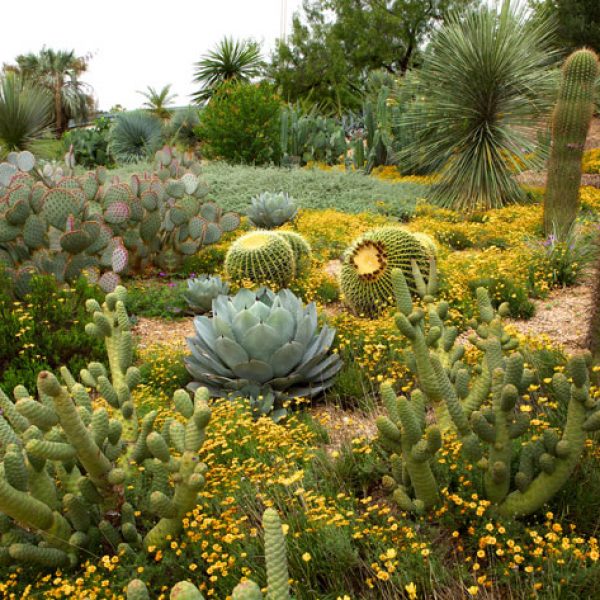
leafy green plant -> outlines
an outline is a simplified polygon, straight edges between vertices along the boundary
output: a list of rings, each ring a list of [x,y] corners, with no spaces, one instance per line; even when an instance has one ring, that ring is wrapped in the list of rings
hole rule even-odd
[[[200,123],[199,111],[197,107],[191,106],[185,108],[174,110],[167,128],[167,137],[171,143],[182,147],[187,150],[195,150],[200,141],[196,133],[197,128]]]
[[[109,138],[109,150],[117,162],[134,162],[150,159],[163,143],[163,132],[162,125],[159,119],[145,111],[140,110],[117,114],[110,131]]]
[[[442,161],[440,181],[432,188],[432,198],[441,205],[463,211],[471,211],[497,207],[524,199],[524,195],[514,176],[529,162],[525,155],[533,149],[532,137],[525,134],[545,111],[553,78],[548,68],[556,54],[552,47],[553,26],[546,20],[529,20],[526,7],[511,0],[504,0],[499,10],[485,5],[470,10],[464,15],[455,14],[434,34],[413,92],[418,109],[411,117],[417,127],[417,133],[401,153],[406,156],[417,153],[424,163],[436,167]]]
[[[20,76],[9,71],[0,77],[0,142],[4,150],[23,150],[31,146],[32,142],[41,138],[49,133],[52,122],[52,99],[47,91],[23,80]]]
[[[113,166],[113,160],[108,149],[109,141],[110,120],[104,117],[96,119],[92,127],[75,129],[69,131],[64,134],[62,138],[65,151],[72,146],[76,164],[80,165],[86,168],[94,169],[98,166]]]
[[[273,88],[265,83],[257,84],[233,82],[221,85],[203,111],[198,133],[202,141],[202,149],[207,158],[220,159],[234,163],[261,164],[278,161],[280,156],[279,133],[280,101]]]
[[[10,280],[2,271],[0,278],[0,388],[11,390],[19,383],[34,390],[38,371],[45,369],[55,370],[64,364],[77,373],[88,361],[101,359],[103,351],[102,343],[89,339],[84,330],[86,319],[85,302],[89,299],[100,299],[102,295],[99,289],[89,284],[83,278],[74,283],[72,288],[60,286],[52,276],[34,276],[30,283],[31,291],[22,301],[16,301],[10,293]]]
[[[131,314],[137,317],[158,317],[166,319],[173,319],[184,317],[187,311],[187,304],[182,295],[186,285],[183,281],[173,280],[166,277],[162,278],[130,282],[128,289],[128,306]]]

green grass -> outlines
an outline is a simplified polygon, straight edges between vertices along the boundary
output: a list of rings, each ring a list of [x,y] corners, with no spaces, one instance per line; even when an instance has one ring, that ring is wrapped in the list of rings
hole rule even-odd
[[[353,172],[345,173],[315,169],[289,169],[273,167],[254,167],[213,162],[205,165],[203,169],[203,176],[211,191],[209,197],[226,209],[244,212],[252,197],[264,191],[286,191],[295,198],[300,207],[314,209],[332,208],[351,213],[356,213],[366,211],[377,212],[379,204],[384,203],[393,214],[402,218],[411,216],[417,199],[425,196],[429,186],[412,183],[391,183]],[[129,165],[110,171],[110,175],[117,175],[126,180],[131,174],[152,169],[148,163],[139,163],[134,165]]]

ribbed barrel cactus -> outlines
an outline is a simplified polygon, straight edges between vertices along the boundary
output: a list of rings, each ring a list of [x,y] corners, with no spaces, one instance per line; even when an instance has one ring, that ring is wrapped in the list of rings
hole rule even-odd
[[[525,395],[536,376],[526,368],[522,354],[517,351],[518,342],[504,330],[501,317],[506,311],[505,305],[495,312],[485,289],[477,289],[479,317],[469,341],[481,351],[483,359],[479,365],[472,367],[462,360],[465,350],[457,341],[456,331],[444,324],[449,309],[445,303],[436,304],[430,294],[423,294],[427,312],[413,306],[407,282],[401,270],[395,269],[392,275],[398,311],[396,318],[397,327],[410,340],[411,350],[407,356],[407,363],[416,377],[418,387],[413,393],[410,401],[403,397],[397,399],[388,383],[381,388],[387,414],[376,421],[383,444],[391,453],[391,474],[384,479],[384,484],[404,510],[422,511],[436,503],[438,490],[429,462],[440,445],[440,434],[457,435],[462,443],[460,459],[482,471],[484,493],[501,514],[510,517],[529,515],[541,509],[566,483],[581,457],[588,433],[600,429],[600,401],[591,397],[586,356],[576,356],[569,361],[566,374],[556,373],[552,381],[554,399],[566,409],[562,430],[546,429],[541,437],[537,433],[527,436],[530,424],[528,413],[518,408],[527,402]],[[436,423],[425,427],[425,412],[428,407],[434,408]]]
[[[276,193],[264,192],[257,196],[251,199],[251,204],[246,213],[252,224],[257,227],[264,229],[271,229],[276,228],[292,220],[296,217],[298,210],[295,200],[287,193],[283,192]]]
[[[312,263],[312,250],[308,241],[301,235],[293,231],[285,230],[280,230],[276,233],[285,240],[290,246],[294,255],[295,273],[296,278],[309,273]]]
[[[285,415],[284,401],[290,398],[315,396],[333,384],[335,377],[342,365],[338,354],[330,352],[336,331],[325,325],[319,331],[316,307],[313,302],[306,307],[290,290],[282,290],[276,294],[269,290],[261,289],[258,293],[243,288],[232,299],[221,295],[213,303],[213,317],[199,316],[194,319],[195,336],[187,339],[191,354],[184,361],[194,380],[189,386],[192,391],[205,385],[215,396],[246,395],[256,402],[266,401],[274,419]]]
[[[87,333],[105,340],[109,369],[96,361],[80,372],[80,383],[65,367],[61,371],[62,382],[46,370],[39,374],[37,399],[22,386],[14,388],[14,401],[0,391],[0,564],[33,563],[52,568],[75,566],[83,556],[97,555],[109,546],[114,552],[137,553],[148,547],[161,548],[181,531],[183,517],[195,507],[207,467],[197,459],[210,417],[207,389],[198,388],[193,398],[184,390],[178,390],[172,398],[179,418],[170,418],[158,428],[156,411],[148,412],[142,419],[137,415],[134,392],[141,378],[139,370],[132,365],[133,349],[129,318],[125,306],[126,290],[120,286],[108,294],[102,306],[90,299],[86,305],[93,319],[86,327]]]
[[[248,233],[235,240],[228,250],[225,260],[225,267],[227,275],[230,279],[241,281],[249,281],[259,284],[269,284],[278,286],[282,288],[287,287],[296,275],[296,267],[294,253],[289,243],[277,233],[263,230]]]
[[[391,273],[394,268],[402,269],[411,289],[416,290],[411,268],[412,261],[416,261],[420,267],[425,267],[429,261],[429,252],[410,232],[398,227],[389,226],[368,231],[357,239],[345,252],[340,277],[341,290],[347,305],[357,314],[374,317],[393,302],[393,293]]]
[[[231,596],[232,600],[289,600],[290,596],[289,589],[287,560],[285,539],[281,522],[278,514],[273,508],[267,508],[263,514],[263,521],[267,580],[266,595],[263,596],[261,589],[253,580],[247,580],[238,584],[233,590]],[[204,596],[196,586],[188,581],[181,581],[171,589],[170,596],[171,600],[204,600]],[[130,582],[127,587],[127,600],[150,600],[150,595],[147,587],[139,578]]]
[[[579,188],[581,181],[583,152],[587,135],[594,112],[595,82],[599,72],[599,63],[597,55],[591,49],[581,49],[571,54],[565,62],[559,94],[552,118],[552,147],[549,161],[544,210],[544,227],[546,235],[554,234],[562,239],[569,231],[576,217],[579,206]]]
[[[209,312],[212,308],[212,303],[215,298],[220,295],[227,295],[229,292],[229,283],[222,280],[220,276],[202,275],[200,277],[189,279],[187,282],[188,287],[183,293],[184,298],[192,309],[198,313],[204,313]]]
[[[105,290],[112,290],[119,283],[120,275],[137,272],[149,266],[173,271],[185,257],[195,253],[204,245],[217,242],[224,231],[231,231],[239,225],[239,215],[232,213],[223,214],[219,206],[206,201],[207,188],[198,176],[200,166],[185,156],[176,156],[168,147],[157,153],[157,163],[153,174],[132,175],[128,183],[115,180],[109,182],[104,167],[76,178],[70,170],[67,176],[59,177],[48,176],[36,168],[34,157],[29,153],[11,154],[12,162],[0,164],[0,262],[12,277],[17,294],[22,295],[28,291],[28,282],[33,272],[53,274],[61,281],[72,282],[83,274],[94,275]]]

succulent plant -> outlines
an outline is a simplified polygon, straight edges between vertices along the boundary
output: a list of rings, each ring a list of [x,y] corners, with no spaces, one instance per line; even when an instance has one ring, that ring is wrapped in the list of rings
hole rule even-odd
[[[191,354],[184,361],[194,381],[188,387],[192,390],[205,385],[215,396],[245,395],[255,399],[269,393],[273,394],[272,415],[276,420],[286,413],[283,403],[289,398],[314,396],[331,386],[342,365],[339,356],[330,350],[336,331],[325,325],[319,332],[316,307],[313,302],[306,307],[290,290],[282,290],[276,294],[264,288],[257,293],[244,288],[231,298],[220,296],[214,301],[212,317],[199,316],[194,319],[195,336],[187,339]]]
[[[553,141],[548,166],[548,173],[544,209],[544,227],[546,235],[556,234],[560,238],[564,237],[569,231],[576,217],[579,206],[579,188],[581,181],[583,152],[587,135],[594,112],[594,85],[599,73],[600,67],[597,55],[591,49],[580,49],[571,54],[564,63],[562,80],[552,120],[552,129]]]
[[[183,296],[189,305],[195,312],[202,313],[209,312],[212,308],[212,303],[215,298],[220,295],[227,295],[229,292],[229,283],[223,281],[219,276],[201,275],[202,276],[187,281],[188,289],[183,291]]]
[[[297,214],[298,210],[294,199],[284,192],[275,193],[267,192],[263,192],[259,196],[252,198],[251,205],[247,210],[247,215],[254,226],[264,229],[271,229],[276,228],[294,219]]]
[[[196,253],[203,245],[217,243],[223,231],[231,231],[239,225],[239,215],[232,213],[223,214],[219,206],[205,200],[208,190],[199,177],[199,165],[190,156],[174,154],[170,148],[166,147],[157,153],[155,172],[151,174],[133,175],[128,184],[115,180],[108,182],[106,169],[99,168],[80,177],[72,176],[72,155],[66,155],[70,175],[60,177],[39,171],[31,153],[9,155],[10,162],[0,164],[0,261],[13,279],[16,293],[22,295],[28,292],[28,282],[33,272],[54,274],[60,281],[70,282],[83,274],[94,276],[105,290],[112,290],[119,283],[120,275],[138,272],[151,265],[168,271],[177,268],[185,256]]]
[[[416,292],[416,286],[411,264],[414,260],[421,269],[429,263],[429,255],[422,243],[413,234],[399,227],[388,226],[368,231],[357,239],[345,252],[340,277],[341,291],[347,304],[355,313],[370,316],[374,316],[393,303],[393,290],[391,273],[394,268],[402,269],[410,288]]]
[[[312,250],[310,245],[304,237],[296,232],[282,229],[276,232],[282,238],[290,245],[294,255],[295,273],[295,277],[300,277],[301,275],[309,273],[312,265]]]
[[[264,596],[259,586],[251,580],[247,580],[238,584],[233,590],[231,596],[232,600],[289,600],[290,596],[289,591],[288,570],[285,539],[281,522],[278,513],[272,508],[268,508],[264,511],[262,520],[264,531],[267,584],[266,595]],[[188,581],[181,581],[172,588],[170,594],[171,600],[204,600],[204,596],[196,586]],[[130,582],[127,588],[127,600],[149,600],[150,596],[146,586],[139,578]]]
[[[105,340],[109,368],[95,361],[80,372],[80,382],[65,368],[61,369],[62,384],[52,373],[43,370],[38,377],[38,398],[32,397],[22,385],[14,389],[14,401],[0,391],[0,549],[0,566],[22,562],[54,568],[79,565],[80,553],[96,555],[110,546],[115,553],[134,554],[150,547],[162,548],[182,530],[184,516],[196,506],[207,466],[197,460],[210,416],[207,389],[198,387],[193,400],[185,390],[176,391],[173,398],[179,419],[168,419],[159,429],[156,424],[157,410],[138,417],[132,392],[142,379],[139,370],[133,366],[133,346],[129,318],[125,307],[126,290],[120,286],[108,294],[102,306],[94,300],[88,300],[87,307],[93,319],[85,328],[88,334]],[[110,410],[91,400],[90,388],[110,406]],[[144,481],[140,487],[140,469],[144,471]]]
[[[249,232],[235,240],[229,248],[225,258],[225,267],[227,275],[230,279],[240,281],[247,280],[259,284],[274,284],[284,289],[295,277],[296,269],[293,250],[288,242],[277,233],[263,230]]]
[[[525,516],[540,510],[566,483],[581,457],[588,433],[600,429],[600,401],[591,397],[586,355],[575,356],[568,362],[568,375],[555,373],[552,384],[555,400],[565,409],[562,430],[550,429],[526,438],[530,423],[528,413],[516,408],[527,401],[526,394],[536,375],[525,367],[523,355],[517,351],[518,341],[504,330],[501,317],[509,310],[505,304],[495,311],[484,288],[477,289],[479,318],[469,339],[482,353],[481,363],[474,368],[463,362],[465,348],[457,342],[456,330],[445,325],[449,307],[444,303],[435,304],[430,287],[418,285],[427,309],[414,308],[406,279],[400,269],[395,269],[392,274],[397,307],[396,326],[410,340],[411,350],[407,355],[407,363],[418,381],[410,399],[396,396],[387,383],[381,389],[387,414],[376,421],[383,445],[391,452],[391,474],[384,479],[384,484],[402,509],[422,512],[436,503],[439,493],[430,462],[442,441],[442,436],[450,432],[461,439],[461,458],[468,468],[481,469],[485,496],[502,515],[509,517]],[[426,427],[425,414],[428,407],[433,407],[436,423]]]

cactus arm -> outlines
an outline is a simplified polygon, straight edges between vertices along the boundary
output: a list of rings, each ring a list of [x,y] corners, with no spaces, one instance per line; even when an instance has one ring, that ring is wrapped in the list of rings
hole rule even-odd
[[[281,522],[279,516],[275,510],[268,508],[263,515],[263,523],[265,539],[265,554],[267,573],[267,600],[289,600],[289,596],[288,569],[286,555],[286,545]]]

